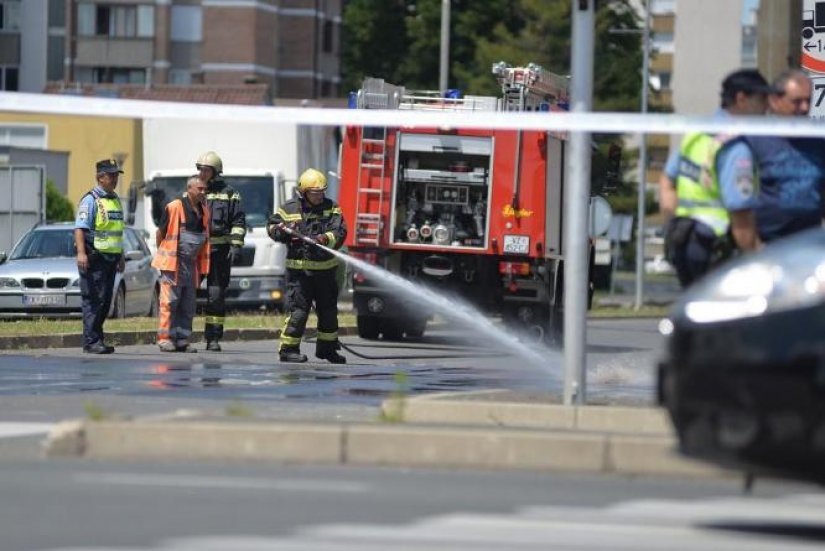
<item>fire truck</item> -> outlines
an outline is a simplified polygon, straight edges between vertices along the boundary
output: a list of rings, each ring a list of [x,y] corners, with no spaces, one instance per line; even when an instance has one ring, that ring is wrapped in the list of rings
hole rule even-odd
[[[486,312],[502,315],[506,322],[543,339],[558,343],[562,335],[564,283],[563,219],[565,134],[547,131],[404,127],[352,127],[344,132],[340,162],[340,203],[350,229],[346,244],[351,254],[449,296],[458,296]],[[536,111],[547,117],[567,108],[569,80],[535,64],[516,68],[499,61],[491,70],[503,90],[500,97],[461,95],[456,91],[414,91],[374,78],[365,79],[361,89],[351,94],[351,107],[363,109],[473,111]],[[356,270],[352,275],[353,304],[356,311],[358,333],[361,338],[395,340],[422,337],[433,313],[410,297],[399,296]]]

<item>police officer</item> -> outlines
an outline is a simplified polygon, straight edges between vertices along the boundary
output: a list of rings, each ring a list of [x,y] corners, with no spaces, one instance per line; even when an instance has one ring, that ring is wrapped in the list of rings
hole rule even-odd
[[[226,308],[225,302],[226,294],[230,279],[231,264],[238,250],[243,246],[246,229],[245,213],[242,206],[240,194],[225,182],[221,176],[223,170],[222,161],[216,152],[208,151],[197,159],[196,166],[200,179],[207,183],[206,199],[210,212],[209,217],[210,221],[209,240],[210,247],[209,270],[207,280],[208,300],[206,310],[205,336],[207,341],[207,351],[221,352],[220,340],[222,339]]]
[[[96,163],[97,186],[83,196],[79,204],[74,233],[82,301],[83,329],[83,349],[85,353],[106,354],[114,353],[114,347],[106,344],[104,340],[103,323],[110,309],[116,272],[123,272],[125,268],[122,245],[124,226],[123,211],[119,197],[115,192],[121,170],[115,160],[107,159]]]
[[[687,287],[703,275],[720,260],[729,255],[734,247],[744,251],[751,251],[760,247],[753,209],[758,188],[755,162],[751,149],[743,137],[690,133],[683,138],[678,155],[670,158],[660,183],[660,208],[667,222],[666,243],[668,259],[676,270],[681,286]],[[773,89],[757,70],[743,69],[729,74],[722,83],[721,108],[714,116],[718,119],[725,120],[735,116],[763,115],[767,107],[767,96]]]
[[[324,196],[327,186],[326,177],[320,171],[310,168],[299,177],[298,196],[289,200],[270,217],[267,224],[267,230],[272,240],[287,243],[287,299],[288,314],[280,337],[279,356],[282,362],[306,362],[308,357],[300,352],[300,344],[311,308],[314,302],[318,321],[318,330],[315,353],[316,357],[338,364],[346,363],[345,357],[339,354],[337,307],[338,285],[336,273],[339,262],[333,254],[298,237],[305,236],[319,244],[336,249],[342,246],[347,232],[341,209],[335,202]]]

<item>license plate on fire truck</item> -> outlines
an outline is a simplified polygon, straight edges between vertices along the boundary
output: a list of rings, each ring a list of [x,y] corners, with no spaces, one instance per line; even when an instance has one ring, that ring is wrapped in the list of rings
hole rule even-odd
[[[503,253],[522,254],[527,254],[529,250],[529,244],[530,240],[529,236],[513,235],[504,235],[503,246]]]

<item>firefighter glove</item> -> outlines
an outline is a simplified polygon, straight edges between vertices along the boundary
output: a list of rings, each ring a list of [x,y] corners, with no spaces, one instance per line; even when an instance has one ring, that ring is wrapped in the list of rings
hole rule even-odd
[[[320,244],[325,246],[328,245],[329,241],[329,237],[325,234],[320,234],[313,237],[314,241]]]

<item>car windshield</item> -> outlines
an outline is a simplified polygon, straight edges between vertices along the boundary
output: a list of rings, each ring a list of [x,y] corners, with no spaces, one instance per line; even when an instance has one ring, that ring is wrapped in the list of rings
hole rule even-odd
[[[68,227],[64,230],[39,230],[31,231],[24,236],[11,253],[10,260],[63,257],[74,257],[75,253],[73,229]]]
[[[246,214],[246,222],[249,227],[264,227],[269,216],[274,212],[274,185],[272,176],[235,176],[227,175],[223,177],[228,184],[241,194],[243,208]],[[159,177],[154,179],[151,193],[152,201],[152,216],[156,226],[159,222],[166,204],[184,193],[187,177],[181,176],[179,177]]]

